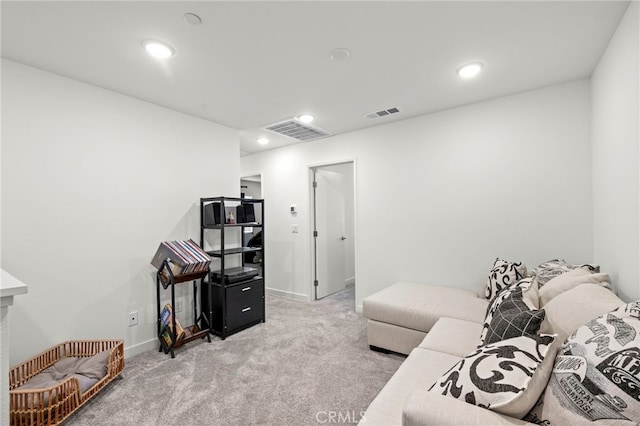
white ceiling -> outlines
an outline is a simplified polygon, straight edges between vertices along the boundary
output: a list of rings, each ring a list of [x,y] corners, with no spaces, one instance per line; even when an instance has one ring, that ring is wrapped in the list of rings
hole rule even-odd
[[[308,111],[317,117],[313,125],[334,135],[487,99],[590,76],[627,7],[629,1],[468,1],[395,1],[243,2],[129,1],[20,2],[2,1],[2,57],[92,84],[238,129],[242,153],[256,152],[298,142],[262,129],[266,126]],[[163,62],[147,56],[140,43],[148,38],[169,42],[177,53]],[[461,81],[454,72],[459,65],[478,59],[486,64],[483,74],[473,80]],[[375,120],[366,119],[365,114],[397,106],[402,112]],[[332,61],[328,53],[335,48],[349,48],[351,57],[343,61]],[[189,11],[202,17],[202,25],[189,25],[182,16]],[[265,147],[255,143],[258,136],[268,136],[272,142]]]

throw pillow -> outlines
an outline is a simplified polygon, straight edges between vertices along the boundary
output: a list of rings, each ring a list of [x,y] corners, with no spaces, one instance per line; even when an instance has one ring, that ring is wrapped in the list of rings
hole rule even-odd
[[[543,287],[539,289],[539,297],[541,306],[543,306],[555,297],[564,292],[583,284],[588,283],[601,285],[605,287],[610,287],[610,282],[609,275],[605,273],[593,273],[588,269],[583,267],[579,267],[563,273],[548,281]]]
[[[539,287],[541,288],[550,280],[564,273],[576,268],[585,268],[594,273],[600,272],[600,269],[598,265],[589,264],[577,265],[572,265],[568,263],[563,259],[554,259],[542,263],[532,270],[531,273],[536,276],[536,281]]]
[[[553,358],[552,354],[548,353],[555,336],[544,335],[531,337],[521,336],[480,347],[457,363],[430,387],[429,391],[463,400],[468,403],[493,410],[497,412],[519,418],[525,415],[535,403],[544,388],[545,381],[540,385],[533,386],[536,375],[544,374],[542,367],[545,357]],[[549,370],[553,363],[548,362]]]
[[[579,328],[564,343],[556,359],[550,381],[543,395],[534,408],[525,418],[529,421],[552,426],[561,425],[637,425],[640,420],[640,300],[620,307],[588,322]]]
[[[486,332],[481,337],[482,344],[488,344],[515,337],[524,335],[529,336],[537,334],[544,319],[545,315],[545,310],[530,310],[528,306],[522,300],[522,288],[516,288],[503,300],[498,304],[487,327]]]
[[[484,296],[486,300],[491,300],[502,290],[517,282],[521,279],[526,276],[527,272],[526,266],[520,262],[508,262],[497,257],[487,279]]]
[[[501,290],[488,305],[486,312],[480,339],[482,343],[478,346],[481,346],[484,342],[485,337],[493,316],[496,312],[500,303],[501,303],[519,288],[526,294],[530,296],[523,297],[523,301],[529,305],[528,300],[537,299],[537,291],[533,292],[530,290],[534,288],[531,277],[527,278],[524,278],[514,285]],[[534,306],[532,302],[530,307],[532,309],[537,309],[537,306]]]
[[[539,333],[552,334],[558,334],[558,344],[560,344],[581,326],[590,320],[613,310],[625,303],[607,288],[594,284],[583,284],[561,294],[544,306],[545,318]]]
[[[523,294],[523,300],[527,305],[531,309],[539,309],[539,294],[537,285],[533,282],[535,277],[527,277],[520,280],[515,286],[522,288]]]

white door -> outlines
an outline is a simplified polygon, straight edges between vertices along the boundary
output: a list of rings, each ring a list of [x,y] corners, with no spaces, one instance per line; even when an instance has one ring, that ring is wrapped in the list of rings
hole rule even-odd
[[[345,249],[346,234],[345,229],[345,186],[347,173],[352,173],[352,163],[319,167],[314,169],[314,183],[315,237],[315,299],[319,299],[345,289],[346,282]]]

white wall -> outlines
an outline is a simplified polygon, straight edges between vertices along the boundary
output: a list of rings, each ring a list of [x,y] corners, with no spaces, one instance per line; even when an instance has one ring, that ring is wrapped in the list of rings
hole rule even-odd
[[[640,210],[639,206],[640,194],[639,174],[640,114],[639,102],[640,88],[640,70],[639,66],[640,36],[639,24],[640,6],[637,2],[632,2],[593,74],[591,82],[592,98],[593,195],[594,229],[594,257],[602,265],[602,270],[610,273],[622,297],[627,300],[640,299],[640,228]]]
[[[571,262],[593,262],[591,195],[590,114],[589,80],[581,80],[459,108],[241,158],[241,174],[262,171],[267,230],[266,244],[267,286],[294,297],[309,298],[311,292],[308,166],[354,158],[357,160],[356,183],[356,279],[357,305],[365,297],[401,279],[476,290],[497,256],[523,261],[532,267],[545,260],[560,256]],[[295,220],[287,213],[290,203],[301,207]],[[291,234],[292,219],[299,224],[300,234]]]
[[[128,354],[156,346],[156,293],[153,269],[149,263],[161,240],[199,238],[199,200],[200,196],[239,195],[239,148],[237,131],[118,94],[9,61],[2,60],[2,268],[29,285],[29,293],[15,301],[10,327],[11,363],[16,363],[62,341],[89,338],[124,338]],[[139,312],[140,325],[128,328],[127,313],[135,310]],[[190,285],[186,283],[179,293],[190,294]]]

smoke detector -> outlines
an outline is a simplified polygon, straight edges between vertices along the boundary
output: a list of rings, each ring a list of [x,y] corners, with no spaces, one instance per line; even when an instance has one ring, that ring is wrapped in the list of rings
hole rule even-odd
[[[267,126],[265,129],[278,134],[301,141],[308,141],[325,137],[331,134],[327,132],[294,119],[290,119],[285,121],[284,121]]]

